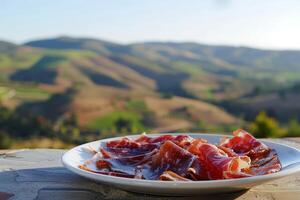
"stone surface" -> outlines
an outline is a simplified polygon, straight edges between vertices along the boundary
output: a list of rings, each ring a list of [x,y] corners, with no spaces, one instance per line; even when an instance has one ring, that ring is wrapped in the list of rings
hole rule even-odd
[[[36,149],[34,150],[14,150],[0,151],[0,200],[53,200],[63,200],[68,199],[73,200],[90,200],[94,199],[117,200],[129,199],[132,200],[140,199],[153,200],[183,199],[183,197],[169,197],[145,195],[128,192],[109,186],[103,185],[83,178],[65,169],[61,164],[60,159],[65,150]],[[226,194],[205,195],[190,197],[184,197],[184,199],[223,199],[221,200],[238,199],[242,200],[249,199],[300,199],[300,173],[292,176],[255,187],[248,191]],[[291,139],[287,140],[276,140],[300,149],[300,139]]]

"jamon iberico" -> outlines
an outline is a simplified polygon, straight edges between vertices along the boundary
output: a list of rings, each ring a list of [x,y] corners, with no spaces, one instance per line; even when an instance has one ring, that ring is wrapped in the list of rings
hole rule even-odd
[[[97,149],[88,149],[93,155],[92,159],[88,160],[83,164],[79,166],[81,169],[100,174],[128,178],[154,180],[171,181],[193,181],[241,178],[267,174],[277,172],[282,168],[276,151],[255,138],[249,133],[243,130],[239,129],[233,132],[233,137],[229,138],[223,138],[219,144],[212,144],[204,139],[198,138],[193,138],[187,135],[163,135],[155,137],[151,137],[144,134],[135,139],[124,137],[120,139],[107,142]]]

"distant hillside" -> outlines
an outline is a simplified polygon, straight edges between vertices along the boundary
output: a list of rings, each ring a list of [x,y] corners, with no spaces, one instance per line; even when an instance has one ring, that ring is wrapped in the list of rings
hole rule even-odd
[[[96,52],[100,54],[108,55],[113,53],[114,54],[120,52],[125,52],[129,50],[125,46],[97,39],[83,38],[60,37],[59,37],[59,38],[48,39],[31,41],[24,44],[27,46],[42,48],[53,49],[61,49],[86,50],[90,50]]]
[[[242,67],[258,69],[282,70],[282,68],[294,69],[299,70],[300,55],[300,51],[281,51],[263,50],[245,47],[215,46],[192,43],[154,42],[122,45],[101,40],[82,38],[61,37],[52,39],[32,41],[24,44],[28,46],[52,49],[81,49],[94,51],[100,54],[111,55],[130,55],[151,60],[170,61],[186,61],[195,64],[210,64],[223,69],[226,70],[234,69],[234,67],[242,68]],[[213,71],[217,71],[217,69],[210,69]],[[208,69],[209,66],[203,66]]]
[[[158,42],[121,45],[100,40],[80,38],[61,37],[52,39],[28,42],[25,45],[33,47],[38,47],[48,49],[71,49],[92,51],[99,55],[104,56],[108,59],[116,63],[131,69],[158,82],[162,79],[169,78],[181,81],[189,79],[185,85],[186,86],[197,83],[188,78],[180,78],[187,76],[199,77],[199,74],[204,73],[208,75],[215,76],[222,82],[225,78],[228,84],[233,84],[231,78],[237,78],[249,80],[254,80],[271,79],[275,82],[285,82],[297,80],[300,74],[300,51],[280,51],[262,50],[243,47],[215,46],[203,45],[195,43],[162,43]],[[219,88],[208,88],[218,90]],[[189,90],[192,88],[184,88]]]
[[[287,101],[281,99],[267,98],[269,94],[279,93],[283,88],[290,87],[300,81],[300,51],[281,51],[263,50],[244,47],[217,46],[205,45],[195,43],[153,42],[123,45],[96,39],[64,37],[32,41],[22,45],[17,45],[5,42],[0,42],[0,83],[4,89],[3,95],[0,89],[0,98],[3,104],[12,108],[21,113],[32,113],[36,115],[42,115],[52,120],[60,120],[65,116],[75,112],[82,127],[95,128],[104,121],[108,123],[117,118],[127,116],[136,123],[141,123],[145,129],[158,130],[192,130],[203,127],[202,121],[210,125],[239,125],[243,120],[239,118],[243,116],[246,120],[251,119],[261,110],[266,110],[270,113],[276,109],[285,110]],[[294,116],[296,112],[282,112],[280,120]],[[32,89],[30,95],[24,96],[24,87]],[[294,92],[287,95],[287,99],[294,96]],[[32,91],[37,91],[38,95],[33,95]],[[288,110],[293,110],[292,103]]]
[[[9,42],[3,41],[0,40],[0,53],[7,53],[5,54],[16,51],[17,45],[14,44]]]

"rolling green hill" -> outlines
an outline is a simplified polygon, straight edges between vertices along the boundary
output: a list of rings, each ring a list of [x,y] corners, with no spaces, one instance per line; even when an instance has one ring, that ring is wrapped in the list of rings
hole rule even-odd
[[[192,43],[157,42],[138,43],[123,45],[96,39],[63,37],[32,41],[19,45],[6,42],[0,42],[0,101],[2,106],[7,107],[22,115],[40,116],[54,123],[55,127],[70,116],[76,116],[79,127],[87,132],[93,130],[105,131],[114,134],[119,132],[162,131],[228,130],[228,127],[243,125],[254,118],[260,110],[264,110],[284,123],[289,119],[293,117],[300,119],[298,108],[295,103],[299,95],[298,90],[290,89],[287,95],[282,93],[288,88],[293,88],[300,80],[300,51],[281,51],[265,50],[243,47],[215,46]]]

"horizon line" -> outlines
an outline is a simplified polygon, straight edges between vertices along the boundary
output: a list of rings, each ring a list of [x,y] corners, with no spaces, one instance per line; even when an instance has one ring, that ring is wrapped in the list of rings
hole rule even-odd
[[[0,38],[0,41],[6,42],[21,46],[26,44],[27,43],[35,41],[44,40],[63,38],[63,37],[77,39],[90,39],[95,40],[112,43],[122,45],[142,44],[143,43],[178,43],[176,44],[185,43],[192,43],[200,45],[222,47],[246,48],[253,49],[269,51],[300,51],[300,47],[298,48],[292,48],[270,47],[264,47],[252,45],[242,44],[214,43],[210,43],[193,40],[176,40],[160,39],[140,40],[129,42],[124,42],[116,40],[110,39],[105,39],[104,37],[86,36],[77,36],[69,34],[57,34],[59,35],[51,36],[46,36],[38,37],[30,39],[26,39],[21,42],[14,41],[10,39]]]

